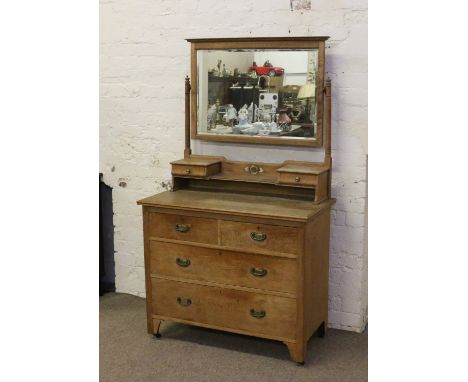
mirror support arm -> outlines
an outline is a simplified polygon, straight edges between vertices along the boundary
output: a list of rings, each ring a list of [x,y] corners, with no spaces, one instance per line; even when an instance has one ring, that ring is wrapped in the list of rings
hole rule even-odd
[[[325,92],[325,99],[326,105],[325,114],[326,112],[325,118],[326,124],[325,128],[326,134],[325,160],[325,165],[329,168],[328,185],[328,194],[331,198],[331,170],[332,166],[331,147],[331,81],[329,77],[326,81]]]
[[[188,78],[188,74],[185,79],[185,141],[184,158],[186,158],[190,157],[191,153],[191,149],[190,144],[191,146],[190,131],[190,92],[191,88],[189,76]]]

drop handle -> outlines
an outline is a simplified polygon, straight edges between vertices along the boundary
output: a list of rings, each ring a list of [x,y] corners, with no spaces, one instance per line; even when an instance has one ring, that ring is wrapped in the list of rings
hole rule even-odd
[[[176,264],[181,267],[186,267],[190,266],[191,262],[190,259],[186,259],[176,258]]]
[[[250,308],[250,315],[255,318],[260,319],[264,318],[266,316],[266,312],[263,310],[256,310],[252,308],[251,310]]]
[[[256,277],[264,277],[266,276],[268,272],[267,269],[262,268],[258,269],[254,267],[252,267],[250,271],[251,274]]]
[[[262,241],[266,240],[267,236],[266,234],[257,232],[251,232],[250,235],[251,239],[255,241]]]
[[[177,297],[177,301],[179,304],[180,305],[186,307],[190,306],[192,303],[191,299],[187,298]]]
[[[177,232],[184,233],[188,232],[190,230],[191,226],[190,224],[176,224],[175,227],[175,229]]]

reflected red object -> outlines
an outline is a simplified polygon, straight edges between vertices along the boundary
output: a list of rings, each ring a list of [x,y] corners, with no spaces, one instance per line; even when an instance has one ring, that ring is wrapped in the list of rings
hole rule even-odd
[[[285,69],[281,67],[267,66],[250,66],[248,71],[255,71],[257,75],[261,75],[280,76],[284,74]]]

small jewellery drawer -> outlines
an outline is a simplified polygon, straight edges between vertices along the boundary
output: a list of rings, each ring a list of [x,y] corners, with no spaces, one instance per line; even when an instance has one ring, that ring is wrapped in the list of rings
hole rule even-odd
[[[319,176],[310,174],[292,173],[279,173],[279,183],[284,184],[296,185],[313,186],[318,184],[318,177]]]
[[[189,177],[205,177],[213,175],[219,173],[221,169],[221,162],[218,160],[196,159],[183,159],[171,163],[172,167],[172,175],[178,176]]]
[[[202,177],[207,176],[207,169],[206,167],[187,165],[172,165],[172,175],[185,176]]]
[[[191,279],[204,282],[211,282],[283,292],[295,294],[296,288],[296,261],[292,259],[269,256],[239,253],[214,249],[201,248],[194,246],[174,244],[155,241],[150,241],[151,261],[151,274],[180,278]]]
[[[201,243],[214,244],[218,244],[217,228],[218,224],[216,219],[203,218],[197,217],[152,212],[149,215],[149,225],[148,229],[150,237],[156,237]]]
[[[153,312],[154,314],[170,318],[175,318],[221,327],[247,331],[260,334],[289,339],[295,339],[296,300],[292,298],[261,294],[230,289],[206,286],[174,281],[153,277],[152,282]]]
[[[257,251],[267,251],[279,253],[297,254],[298,250],[299,240],[298,229],[293,227],[278,226],[229,221],[223,221],[220,221],[220,239],[221,245],[234,248]]]

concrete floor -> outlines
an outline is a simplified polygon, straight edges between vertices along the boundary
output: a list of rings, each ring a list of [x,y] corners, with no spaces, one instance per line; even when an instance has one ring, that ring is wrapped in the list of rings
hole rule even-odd
[[[318,382],[325,381],[348,382],[367,381],[367,335],[329,329],[324,339],[313,337],[309,342],[306,362],[305,366],[299,366],[290,360],[286,346],[279,342],[179,324],[163,323],[160,331],[163,337],[159,340],[146,332],[145,300],[134,296],[123,294],[110,293],[100,297],[100,382],[124,382],[207,381],[240,382],[309,381]]]

